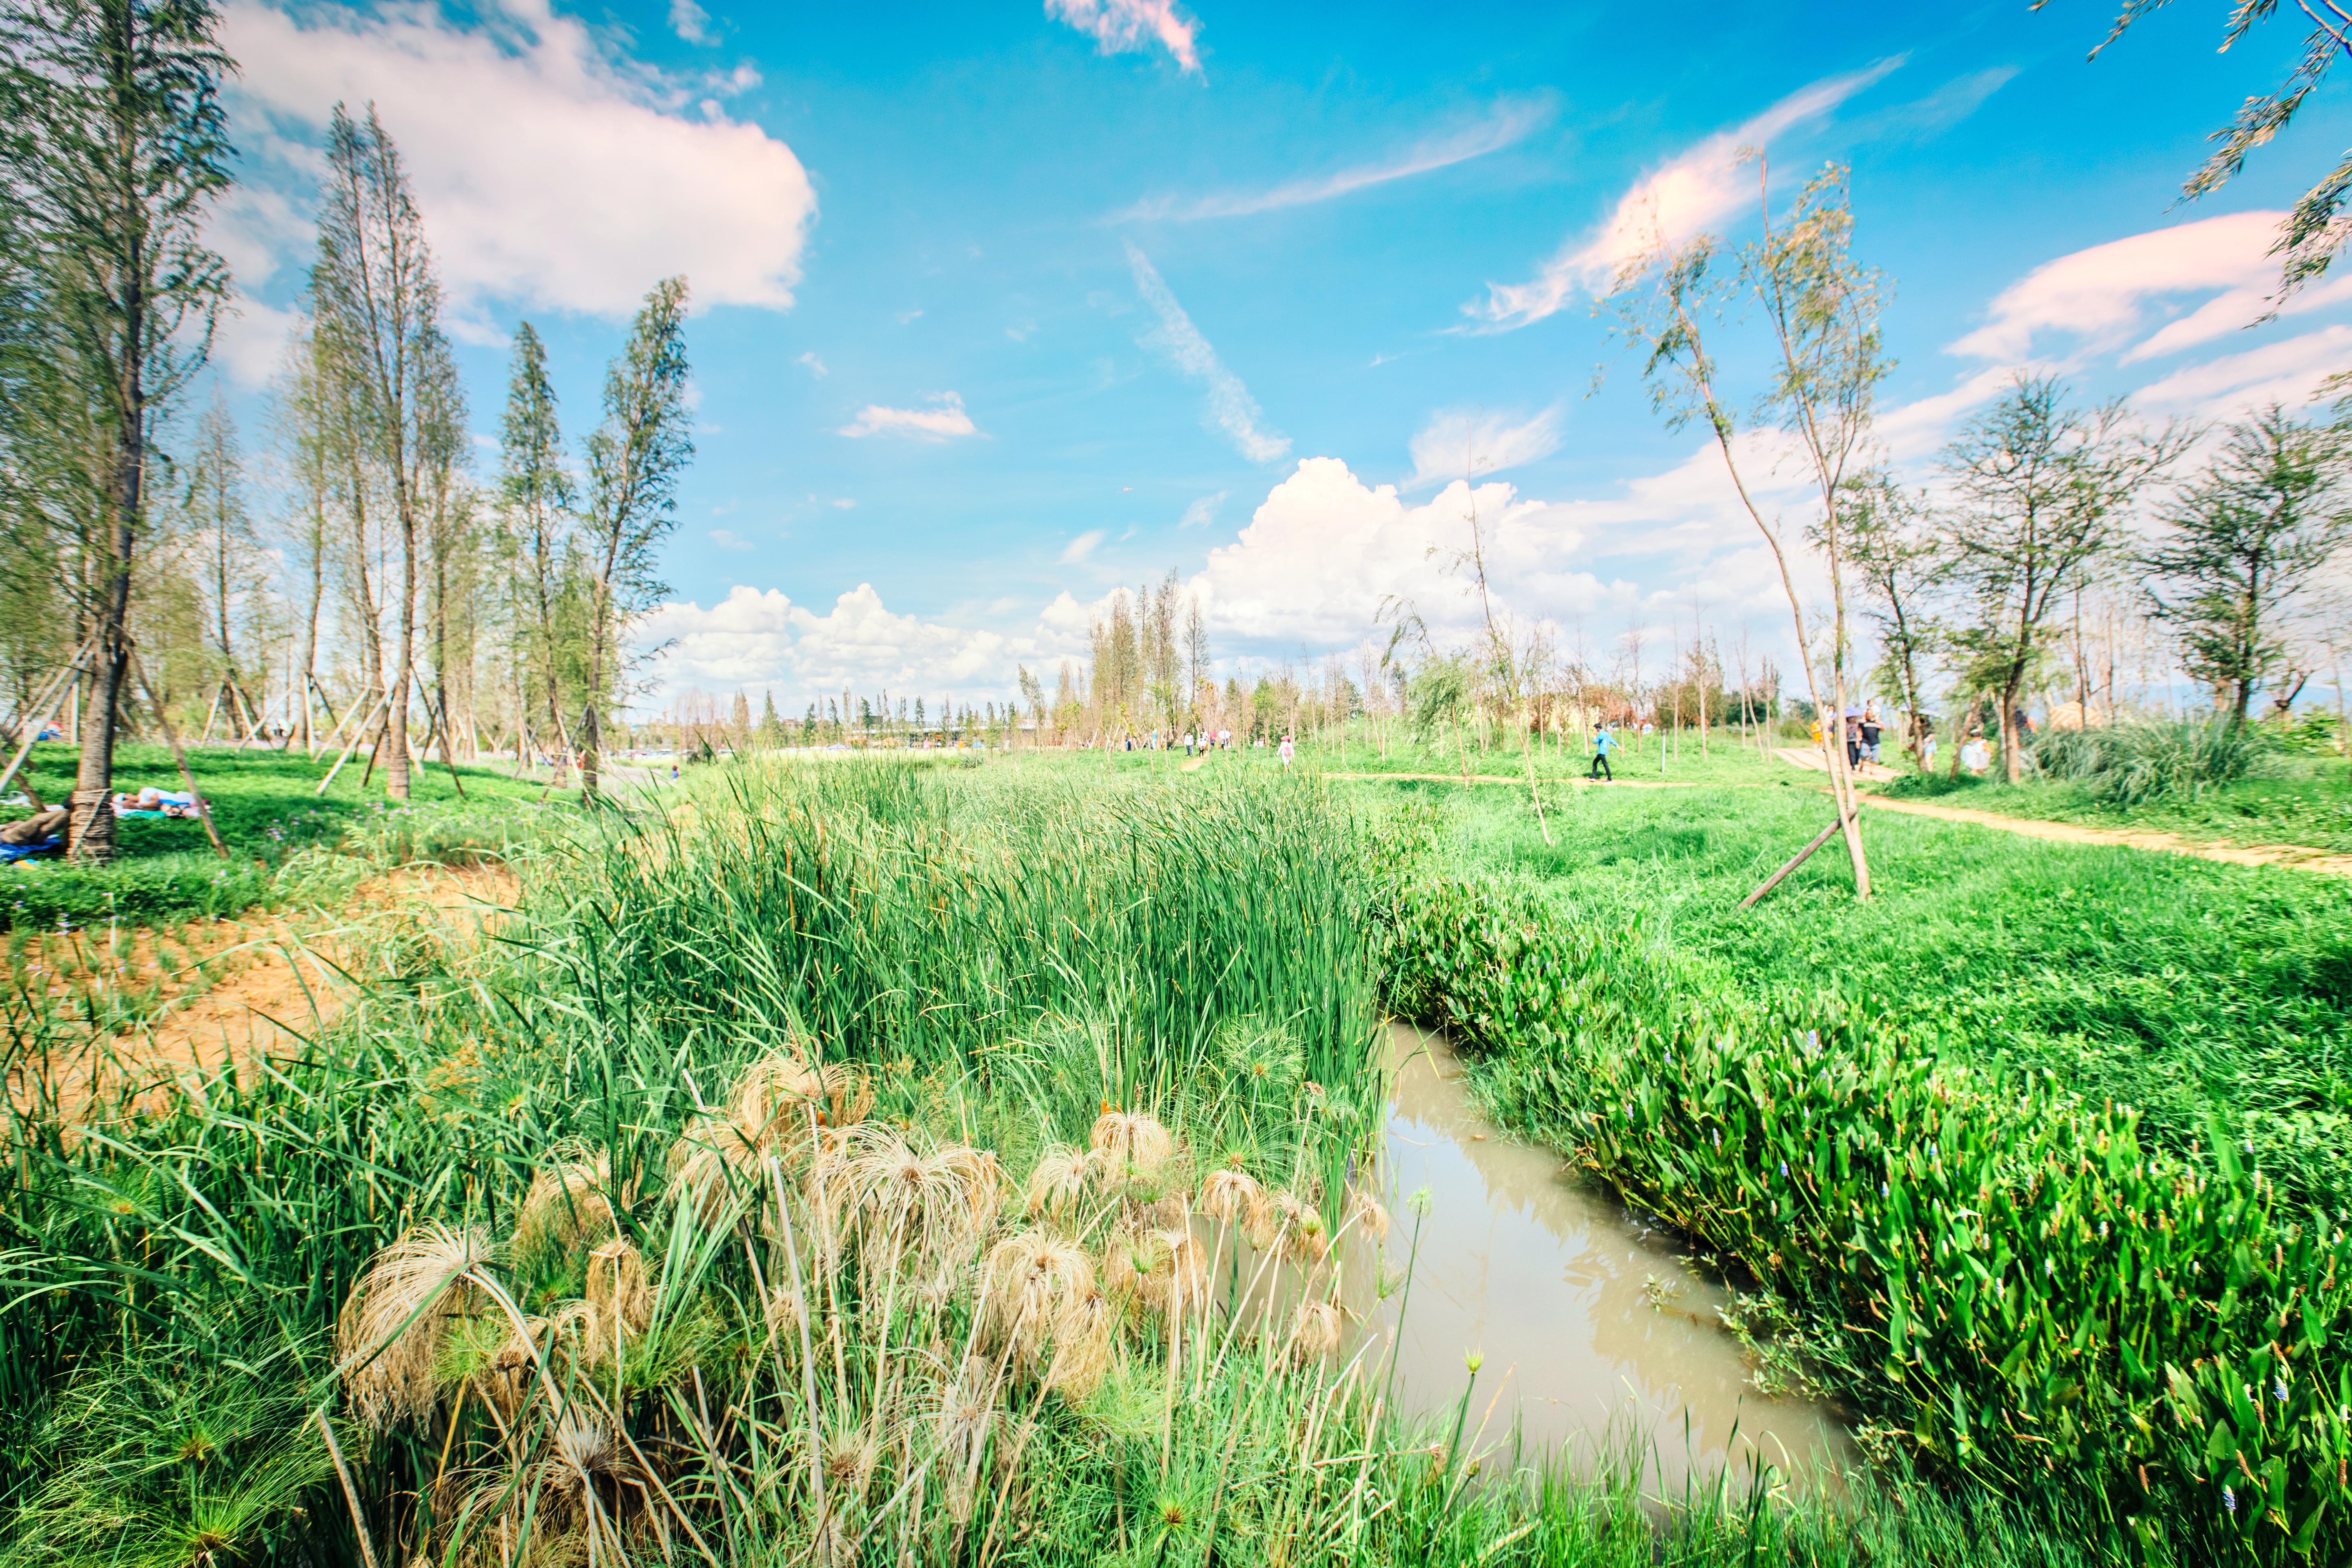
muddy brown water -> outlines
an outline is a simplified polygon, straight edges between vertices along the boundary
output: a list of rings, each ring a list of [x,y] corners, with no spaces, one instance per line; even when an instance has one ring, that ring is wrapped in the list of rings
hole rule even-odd
[[[1679,1259],[1677,1241],[1575,1180],[1558,1153],[1516,1142],[1489,1123],[1473,1102],[1460,1061],[1444,1037],[1394,1024],[1386,1181],[1393,1227],[1385,1247],[1391,1279],[1412,1259],[1411,1284],[1363,1306],[1368,1328],[1396,1341],[1396,1373],[1402,1407],[1451,1416],[1469,1379],[1465,1357],[1481,1354],[1465,1431],[1486,1427],[1481,1446],[1508,1447],[1516,1420],[1522,1443],[1559,1452],[1572,1468],[1588,1468],[1601,1451],[1642,1457],[1645,1484],[1674,1495],[1686,1480],[1725,1472],[1742,1481],[1759,1457],[1798,1487],[1834,1475],[1853,1458],[1844,1425],[1818,1403],[1760,1395],[1741,1349],[1717,1315],[1728,1295]],[[1428,1210],[1414,1254],[1412,1195],[1426,1187]]]

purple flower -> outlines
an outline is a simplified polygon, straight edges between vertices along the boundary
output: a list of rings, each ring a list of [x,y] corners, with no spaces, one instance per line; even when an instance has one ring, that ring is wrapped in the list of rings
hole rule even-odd
[[[2223,1500],[2226,1510],[2232,1514],[2236,1511],[2237,1504],[2233,1489],[2226,1485],[2223,1489]]]

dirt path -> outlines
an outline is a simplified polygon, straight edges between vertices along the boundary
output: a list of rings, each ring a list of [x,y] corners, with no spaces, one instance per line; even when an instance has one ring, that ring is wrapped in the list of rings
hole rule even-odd
[[[1825,773],[1829,772],[1827,760],[1819,751],[1793,748],[1774,748],[1774,755],[1798,768]],[[1874,763],[1864,763],[1855,770],[1857,777],[1871,782],[1891,782],[1901,776],[1894,770]]]
[[[2281,866],[2330,876],[2352,876],[2352,857],[2291,844],[2243,846],[2194,840],[2160,831],[2093,827],[2075,824],[2015,816],[1976,809],[1891,799],[1865,793],[1859,797],[1874,808],[1983,826],[2052,841],[2129,847],[2147,851],[2179,854],[2220,863],[2251,866]],[[1776,748],[1775,755],[1800,768],[1826,773],[1826,761],[1816,752]],[[1863,775],[1873,780],[1891,780],[1899,776],[1891,770],[1866,764]]]
[[[2171,833],[2091,827],[2074,824],[2011,816],[1990,812],[1864,795],[1861,799],[1877,809],[1969,824],[2053,841],[2131,847],[2141,850],[2180,854],[2216,862],[2246,866],[2279,866],[2324,875],[2352,877],[2352,856],[2289,845],[2242,846],[2191,840]]]

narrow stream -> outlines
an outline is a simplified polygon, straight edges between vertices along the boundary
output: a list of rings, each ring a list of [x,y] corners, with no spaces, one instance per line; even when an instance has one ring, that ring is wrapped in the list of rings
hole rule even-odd
[[[1485,1426],[1485,1444],[1508,1443],[1515,1419],[1527,1446],[1555,1449],[1580,1468],[1602,1449],[1642,1454],[1646,1485],[1674,1495],[1695,1468],[1702,1479],[1729,1464],[1736,1481],[1760,1458],[1798,1488],[1841,1468],[1853,1454],[1845,1430],[1833,1414],[1811,1401],[1765,1398],[1752,1388],[1741,1350],[1716,1314],[1727,1293],[1678,1261],[1675,1237],[1641,1225],[1622,1208],[1575,1183],[1558,1154],[1515,1142],[1494,1128],[1475,1107],[1455,1053],[1444,1038],[1401,1024],[1391,1026],[1394,1074],[1386,1164],[1393,1226],[1387,1247],[1391,1275],[1402,1276],[1414,1244],[1411,1194],[1426,1186],[1430,1200],[1410,1284],[1370,1310],[1369,1326],[1391,1333],[1404,1310],[1397,1369],[1403,1408],[1451,1412],[1461,1398],[1471,1352],[1483,1357],[1468,1407],[1467,1430]]]

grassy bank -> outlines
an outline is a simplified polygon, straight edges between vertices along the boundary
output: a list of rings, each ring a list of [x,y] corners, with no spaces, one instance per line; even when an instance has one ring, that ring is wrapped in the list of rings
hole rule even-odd
[[[92,1137],[16,1124],[1,1346],[9,1563],[353,1562],[364,1529],[379,1561],[807,1563],[2077,1563],[2081,1531],[2030,1529],[2013,1501],[1864,1481],[1842,1508],[1790,1509],[1762,1489],[1643,1500],[1620,1470],[1570,1479],[1476,1431],[1475,1366],[1454,1407],[1400,1414],[1336,1310],[1347,1235],[1386,1224],[1363,1177],[1381,1124],[1371,874],[1348,812],[1302,780],[1077,773],[1054,764],[947,770],[864,764],[729,770],[669,817],[607,818],[520,858],[527,898],[494,944],[387,951],[369,995],[303,1057]],[[1289,1260],[1266,1310],[1236,1311],[1244,1240]]]
[[[1504,1117],[1569,1149],[1586,1168],[1688,1233],[1755,1291],[1749,1323],[1772,1357],[1864,1410],[1871,1444],[2000,1488],[2074,1495],[2100,1514],[2100,1550],[2177,1560],[2338,1558],[2346,1552],[2352,1294],[2332,1132],[2340,1121],[2342,893],[2321,879],[2027,843],[1940,824],[1871,822],[1879,898],[1859,910],[1827,854],[1749,915],[1732,906],[1822,815],[1800,791],[1583,794],[1546,847],[1521,804],[1489,790],[1454,805],[1416,875],[1398,879],[1395,1004],[1483,1049],[1480,1088]],[[2242,1082],[2272,1097],[2255,1117],[2235,1098]]]
[[[58,929],[108,922],[151,923],[230,913],[308,892],[319,874],[335,869],[320,859],[345,843],[394,851],[404,858],[469,858],[521,832],[517,813],[541,797],[542,788],[490,768],[459,767],[465,795],[438,764],[413,774],[413,798],[405,805],[384,799],[381,773],[362,790],[363,758],[354,758],[321,795],[317,787],[333,766],[332,753],[314,761],[301,752],[201,749],[189,755],[230,858],[221,859],[194,819],[126,818],[120,825],[120,858],[106,868],[82,868],[45,858],[0,868],[0,926]],[[127,744],[117,749],[116,789],[132,794],[145,785],[175,792],[184,787],[166,747]],[[70,797],[77,753],[62,742],[35,746],[25,773],[41,799],[54,804]]]
[[[1764,1005],[1831,993],[1894,1024],[1935,1054],[2050,1072],[2085,1100],[2137,1107],[2143,1136],[2186,1154],[2218,1120],[2234,1142],[2252,1141],[2264,1170],[2299,1196],[2352,1201],[2352,883],[2284,869],[2256,870],[2128,849],[2057,845],[1983,828],[1887,814],[1865,817],[1876,896],[1857,907],[1843,857],[1832,844],[1751,910],[1738,902],[1828,820],[1826,802],[1797,784],[1749,790],[1581,791],[1558,804],[1548,845],[1523,801],[1498,788],[1463,792],[1442,785],[1370,786],[1445,804],[1437,864],[1460,875],[1503,878],[1536,888],[1561,918],[1585,927],[1634,933],[1646,948],[1675,953],[1696,989]]]

